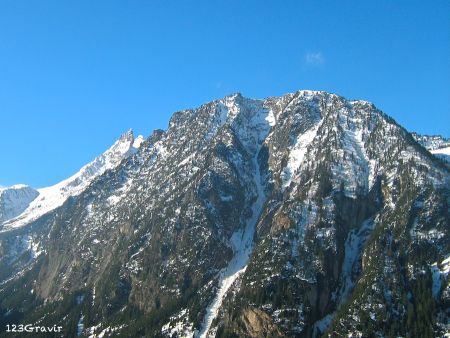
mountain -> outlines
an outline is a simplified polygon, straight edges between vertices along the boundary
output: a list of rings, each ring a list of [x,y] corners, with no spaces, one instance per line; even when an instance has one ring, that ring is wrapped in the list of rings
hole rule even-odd
[[[440,135],[421,135],[417,133],[413,132],[411,134],[417,142],[419,142],[422,146],[431,151],[434,150],[450,147],[450,139],[444,137]]]
[[[191,337],[226,337],[415,336],[426,337],[441,336],[450,330],[450,249],[449,232],[450,172],[445,163],[431,154],[407,131],[369,102],[347,99],[327,92],[300,91],[256,101],[236,94],[172,115],[167,131],[157,130],[132,154],[115,167],[98,176],[81,192],[68,198],[58,207],[20,227],[9,226],[0,235],[0,326],[15,323],[37,323],[41,326],[63,325],[64,336]]]
[[[416,133],[412,133],[412,135],[415,139],[417,141],[424,147],[436,156],[447,163],[447,165],[450,165],[450,139],[443,137],[439,135],[431,135],[433,136],[425,135],[420,135]]]
[[[0,224],[7,220],[15,217],[22,213],[35,198],[39,195],[38,191],[28,186],[24,185],[16,185],[9,187],[4,187],[0,188]]]
[[[0,215],[4,215],[0,219],[2,226],[0,229],[4,231],[9,229],[23,226],[41,217],[51,211],[62,205],[69,197],[77,195],[84,191],[95,178],[103,174],[106,170],[110,170],[116,167],[125,158],[136,152],[143,140],[142,136],[134,138],[132,130],[122,135],[108,150],[80,169],[77,173],[53,186],[35,190],[26,186],[15,186],[0,192],[0,205],[5,205],[1,210],[6,209]]]

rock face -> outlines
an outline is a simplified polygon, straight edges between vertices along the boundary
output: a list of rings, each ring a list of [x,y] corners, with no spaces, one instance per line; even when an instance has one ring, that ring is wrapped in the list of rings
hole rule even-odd
[[[0,324],[38,322],[49,327],[64,320],[64,335],[105,335],[187,337],[307,337],[351,335],[356,336],[438,336],[449,330],[450,289],[448,276],[450,256],[449,228],[450,176],[448,167],[417,142],[412,135],[369,102],[352,101],[324,92],[300,91],[295,93],[263,100],[252,100],[237,94],[174,114],[166,131],[155,131],[138,149],[119,164],[95,178],[80,194],[70,197],[60,206],[20,227],[10,227],[0,235]]]

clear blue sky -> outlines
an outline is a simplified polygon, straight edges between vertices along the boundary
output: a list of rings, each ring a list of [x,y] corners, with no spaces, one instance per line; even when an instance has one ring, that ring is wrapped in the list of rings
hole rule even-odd
[[[0,142],[1,146],[0,185],[24,183],[37,187],[50,185],[72,174],[111,145],[120,134],[130,128],[147,137],[155,128],[167,128],[169,118],[174,111],[196,106],[236,91],[248,97],[262,98],[302,89],[327,90],[347,97],[370,100],[408,129],[422,133],[450,135],[450,2],[446,0],[426,1],[195,1],[92,1],[0,0]]]

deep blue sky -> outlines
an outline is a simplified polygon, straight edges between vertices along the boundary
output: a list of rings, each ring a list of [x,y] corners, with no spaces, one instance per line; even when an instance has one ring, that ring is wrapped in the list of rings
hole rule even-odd
[[[347,97],[370,100],[408,129],[422,133],[450,135],[450,2],[446,0],[426,1],[187,1],[92,1],[0,0],[0,142],[1,146],[0,185],[26,183],[36,187],[50,185],[72,174],[111,145],[119,135],[131,128],[147,137],[154,128],[167,128],[169,118],[174,111],[196,106],[234,92],[257,98],[279,95],[301,89],[327,90]]]

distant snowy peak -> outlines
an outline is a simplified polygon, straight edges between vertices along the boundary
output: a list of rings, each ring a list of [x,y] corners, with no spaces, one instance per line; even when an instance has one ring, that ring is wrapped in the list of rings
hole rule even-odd
[[[440,135],[421,135],[417,133],[413,132],[412,135],[417,142],[430,151],[450,147],[450,139],[444,137]]]
[[[30,187],[24,184],[18,184],[11,186],[7,187],[3,186],[0,186],[0,194],[7,190],[11,190],[11,189],[15,190],[25,188],[30,188]]]
[[[17,216],[24,211],[33,200],[39,195],[38,191],[28,186],[19,184],[9,187],[0,188],[0,223]]]
[[[66,201],[68,197],[78,195],[85,190],[94,179],[101,175],[106,171],[117,167],[123,160],[136,152],[144,140],[143,136],[134,137],[132,129],[125,133],[106,151],[91,162],[83,167],[75,174],[67,179],[60,182],[55,185],[37,190],[34,198],[28,200],[24,199],[28,203],[22,202],[15,210],[20,210],[11,216],[0,218],[3,225],[2,230],[6,230],[23,226],[37,219],[47,213],[62,205]]]
[[[446,162],[450,166],[450,139],[444,137],[440,135],[421,135],[414,132],[413,131],[412,135],[417,142],[419,143],[437,157]]]

